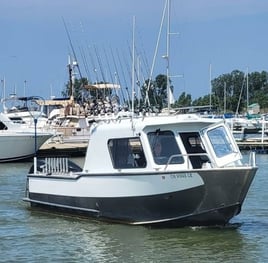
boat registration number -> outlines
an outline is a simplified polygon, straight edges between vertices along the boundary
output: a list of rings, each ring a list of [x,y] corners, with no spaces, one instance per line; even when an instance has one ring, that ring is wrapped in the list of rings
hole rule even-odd
[[[192,178],[193,176],[193,174],[191,173],[187,173],[183,174],[171,174],[170,177],[171,179],[175,179],[188,178]]]

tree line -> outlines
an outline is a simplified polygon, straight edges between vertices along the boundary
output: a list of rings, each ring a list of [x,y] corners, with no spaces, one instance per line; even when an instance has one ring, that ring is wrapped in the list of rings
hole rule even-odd
[[[238,70],[235,70],[230,73],[223,74],[215,78],[211,82],[211,93],[203,96],[196,99],[192,99],[192,95],[183,91],[171,106],[173,108],[210,105],[219,113],[246,113],[248,104],[259,103],[262,112],[268,112],[268,75],[267,71],[246,73]],[[167,98],[167,80],[172,91],[174,88],[170,79],[168,81],[166,75],[160,74],[153,80],[146,80],[143,85],[140,86],[140,91],[134,93],[135,105],[141,107],[153,107],[160,110],[166,107],[168,103]],[[101,90],[88,90],[83,87],[89,84],[86,78],[76,79],[73,85],[73,96],[78,103],[94,98],[105,98],[111,96],[114,91],[105,89]],[[122,104],[131,105],[131,96],[128,87],[121,87],[121,91],[117,91],[116,95],[123,99]],[[62,93],[63,96],[71,96],[71,87],[70,83],[66,83],[66,88]]]
[[[267,112],[268,108],[268,84],[267,80],[268,74],[266,71],[249,73],[247,74],[239,70],[235,70],[230,73],[223,74],[216,78],[211,81],[211,93],[197,99],[193,100],[191,99],[191,95],[184,92],[181,94],[176,102],[176,107],[189,106],[196,106],[211,105],[216,108],[218,113],[223,113],[227,112],[234,113],[245,113],[247,110],[247,106],[254,103],[258,103],[260,107],[263,112]]]

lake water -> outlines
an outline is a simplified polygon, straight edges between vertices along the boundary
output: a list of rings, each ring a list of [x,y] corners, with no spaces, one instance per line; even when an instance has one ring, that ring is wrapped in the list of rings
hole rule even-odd
[[[155,229],[138,226],[130,226],[104,223],[89,219],[30,209],[28,203],[22,202],[25,192],[26,175],[31,165],[30,162],[10,164],[0,164],[0,262],[101,262],[130,262],[151,262],[237,262],[268,262],[268,155],[256,155],[259,169],[243,206],[241,214],[233,219],[229,227],[221,228],[188,228],[166,229]],[[78,164],[82,162],[81,158],[76,160]]]

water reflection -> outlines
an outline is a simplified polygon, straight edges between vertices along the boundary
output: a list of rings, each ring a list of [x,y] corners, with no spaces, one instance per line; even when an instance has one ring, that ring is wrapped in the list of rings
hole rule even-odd
[[[154,229],[137,226],[130,226],[114,224],[110,224],[78,217],[61,215],[35,210],[30,210],[29,216],[23,244],[27,243],[27,248],[36,246],[35,242],[38,240],[39,254],[34,256],[35,260],[45,262],[48,254],[52,254],[54,260],[58,261],[65,260],[65,262],[177,262],[219,262],[224,260],[224,262],[255,262],[256,255],[252,254],[252,250],[256,250],[256,244],[250,243],[240,231],[240,227],[216,228],[190,228],[168,229]],[[27,258],[33,253],[32,249],[26,251],[24,250],[24,254]]]

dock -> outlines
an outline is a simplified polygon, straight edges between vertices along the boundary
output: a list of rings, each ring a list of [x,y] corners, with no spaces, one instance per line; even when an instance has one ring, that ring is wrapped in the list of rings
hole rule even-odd
[[[58,156],[77,157],[83,157],[87,154],[86,153],[88,142],[79,142],[73,143],[75,142],[65,143],[54,142],[52,143],[46,143],[42,145],[38,152],[38,156],[42,157],[43,156]]]
[[[247,140],[243,141],[237,141],[238,146],[241,151],[256,151],[258,153],[268,153],[268,141],[266,140],[262,142],[263,141],[257,140]]]

